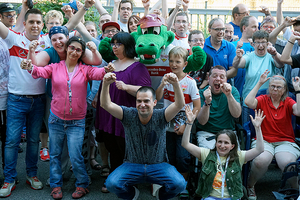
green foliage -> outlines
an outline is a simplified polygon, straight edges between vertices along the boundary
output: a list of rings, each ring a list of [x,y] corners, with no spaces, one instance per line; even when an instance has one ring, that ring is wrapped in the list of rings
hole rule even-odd
[[[35,2],[37,2],[37,4],[33,5],[35,6],[33,7],[38,9],[45,15],[48,11],[53,10],[61,11],[62,5],[62,3],[65,3],[69,1],[67,0],[49,0],[45,1],[40,0]],[[99,21],[99,17],[100,17],[97,11],[93,6],[91,9],[89,9],[85,15],[85,20],[88,21],[94,21],[97,25]],[[45,26],[44,27],[43,31],[44,33],[48,32]],[[64,24],[68,22],[68,21],[65,17],[64,20]]]

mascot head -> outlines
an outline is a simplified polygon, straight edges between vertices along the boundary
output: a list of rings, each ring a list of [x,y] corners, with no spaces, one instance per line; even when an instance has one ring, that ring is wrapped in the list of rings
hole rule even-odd
[[[130,33],[135,38],[136,44],[136,52],[138,55],[138,59],[141,63],[148,64],[152,64],[158,61],[160,58],[161,51],[174,41],[174,33],[170,31],[167,31],[167,27],[165,24],[164,19],[157,15],[153,14],[149,14],[140,19],[138,26],[137,32]]]

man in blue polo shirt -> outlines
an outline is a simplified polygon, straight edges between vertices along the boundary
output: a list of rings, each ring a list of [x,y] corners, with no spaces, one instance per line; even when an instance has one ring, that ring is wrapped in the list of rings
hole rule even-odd
[[[234,27],[234,35],[236,35],[240,38],[242,37],[242,33],[240,29],[240,24],[243,17],[250,15],[250,12],[248,8],[245,4],[238,4],[233,8],[232,13],[233,20],[232,22],[228,22]]]
[[[214,65],[219,65],[223,66],[227,70],[228,70],[232,67],[232,63],[234,58],[236,54],[236,51],[235,46],[231,43],[223,39],[224,38],[225,30],[226,29],[223,20],[219,18],[215,18],[210,21],[208,26],[208,30],[211,36],[208,37],[205,41],[204,47],[203,50],[210,55],[213,59]],[[227,78],[231,78],[237,75],[230,72],[232,71],[228,71],[227,76]]]

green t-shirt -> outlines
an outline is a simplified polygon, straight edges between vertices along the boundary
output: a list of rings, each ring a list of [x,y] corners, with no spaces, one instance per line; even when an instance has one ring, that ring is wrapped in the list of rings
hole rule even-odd
[[[210,108],[210,113],[208,121],[205,125],[201,125],[197,120],[197,127],[201,129],[203,131],[211,132],[212,133],[216,133],[224,129],[227,129],[234,130],[235,126],[234,118],[231,114],[229,110],[227,98],[225,94],[223,93],[216,95],[212,93],[212,100]],[[238,90],[234,87],[232,87],[232,91],[231,92],[236,101],[240,103],[240,96]],[[199,91],[201,100],[201,105],[204,105],[205,98],[203,94],[203,92],[207,89],[209,85],[207,85],[207,86]]]

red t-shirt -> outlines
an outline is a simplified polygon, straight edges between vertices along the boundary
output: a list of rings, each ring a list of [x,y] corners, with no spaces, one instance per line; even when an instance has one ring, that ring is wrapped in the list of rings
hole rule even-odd
[[[262,95],[256,98],[258,101],[257,110],[260,109],[264,111],[265,118],[262,123],[261,127],[264,140],[270,143],[286,141],[293,142],[295,141],[295,137],[292,125],[292,121],[291,117],[293,113],[292,107],[296,102],[292,98],[288,97],[283,101],[281,101],[277,109],[275,108],[269,95]]]

